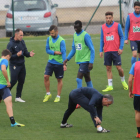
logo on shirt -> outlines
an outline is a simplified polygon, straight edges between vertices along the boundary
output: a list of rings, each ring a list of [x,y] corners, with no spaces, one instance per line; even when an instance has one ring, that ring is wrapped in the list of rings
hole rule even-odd
[[[17,46],[14,47],[17,48]]]
[[[16,66],[13,66],[14,71],[16,68]]]
[[[109,41],[114,40],[114,35],[110,35],[112,36],[106,36],[106,41]]]
[[[140,27],[136,26],[137,27],[133,26],[133,32],[135,33],[136,32],[140,32]]]
[[[79,44],[75,44],[76,50],[82,50],[82,44],[78,43]]]

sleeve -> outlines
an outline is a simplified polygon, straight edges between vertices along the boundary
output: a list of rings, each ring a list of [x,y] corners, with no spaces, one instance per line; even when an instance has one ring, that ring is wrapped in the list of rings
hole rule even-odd
[[[134,74],[135,63],[134,63],[131,68],[129,72],[129,74],[135,75]]]
[[[65,41],[63,39],[60,44],[61,54],[62,52],[62,56],[63,62],[66,58],[66,48]]]
[[[74,40],[73,38],[72,49],[67,58],[69,60],[73,57],[76,51],[74,41]]]
[[[103,52],[104,42],[103,31],[101,26],[101,30],[100,43],[100,52]]]
[[[8,67],[8,60],[4,59],[1,61],[1,65],[6,65],[4,66]]]
[[[9,42],[7,46],[7,48],[12,54],[12,55],[10,59],[12,60],[18,58],[17,54],[13,54],[14,52],[13,51],[12,44]]]
[[[121,49],[122,51],[124,44],[124,38],[122,29],[120,24],[118,24],[118,32],[120,39],[120,45],[119,49]]]
[[[97,115],[102,122],[102,114],[103,106],[98,106],[97,108],[96,106],[97,114]]]
[[[125,40],[128,40],[128,34],[130,27],[130,16],[128,15],[126,20],[125,29]]]
[[[50,50],[49,43],[49,38],[48,36],[46,43],[46,50],[47,54],[54,55],[54,51]]]
[[[90,36],[89,34],[86,34],[84,39],[85,43],[88,47],[89,48],[91,53],[90,54],[90,59],[89,63],[93,63],[92,64],[94,63],[95,53],[94,47]]]
[[[24,50],[23,55],[27,57],[30,57],[30,52],[28,52],[26,45],[23,39],[22,42],[24,46]]]

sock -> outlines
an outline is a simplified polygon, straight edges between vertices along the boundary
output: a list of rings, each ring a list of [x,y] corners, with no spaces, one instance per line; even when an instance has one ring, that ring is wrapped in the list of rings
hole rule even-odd
[[[97,129],[98,131],[102,131],[103,128],[102,127],[98,127]]]
[[[140,58],[138,58],[138,61],[140,61]]]
[[[60,98],[60,96],[58,95],[56,96]]]
[[[124,82],[125,81],[125,77],[123,77],[125,76],[121,77],[121,81]]]
[[[83,87],[82,86],[82,79],[76,78],[77,84],[77,88]]]
[[[136,57],[132,57],[131,60],[131,64],[135,63],[136,61]]]
[[[11,124],[15,124],[15,121],[13,116],[11,116],[10,118],[9,116],[11,123]]]
[[[50,95],[50,92],[47,92],[46,95]]]
[[[112,79],[108,79],[108,86],[112,86],[112,82],[113,80]]]
[[[93,81],[88,81],[90,82],[86,82],[88,88],[89,87],[93,87],[92,82]]]
[[[140,127],[137,127],[138,133],[139,135],[140,133]]]

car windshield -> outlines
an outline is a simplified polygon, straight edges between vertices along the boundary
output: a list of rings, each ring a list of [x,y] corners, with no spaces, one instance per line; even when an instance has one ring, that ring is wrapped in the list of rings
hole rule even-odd
[[[46,10],[46,2],[45,4],[44,0],[17,0],[19,1],[14,1],[14,11],[39,11]],[[12,11],[12,6],[11,9]]]

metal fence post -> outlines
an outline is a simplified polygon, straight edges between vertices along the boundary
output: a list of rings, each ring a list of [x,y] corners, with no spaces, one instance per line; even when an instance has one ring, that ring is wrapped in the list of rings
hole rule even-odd
[[[122,27],[122,11],[121,4],[121,0],[119,0],[120,13],[120,23]]]
[[[12,15],[13,19],[12,17],[13,21],[13,37],[15,35],[15,31],[14,18],[14,0],[12,0]]]

